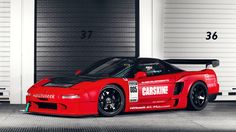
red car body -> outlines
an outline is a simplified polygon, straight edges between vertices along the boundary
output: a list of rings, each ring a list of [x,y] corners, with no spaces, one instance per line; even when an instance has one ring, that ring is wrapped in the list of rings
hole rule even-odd
[[[99,114],[98,108],[99,102],[99,96],[103,88],[109,85],[114,85],[121,88],[125,98],[123,111],[126,112],[149,111],[159,110],[178,109],[185,109],[188,105],[189,91],[195,82],[200,82],[204,83],[207,87],[207,95],[216,95],[219,91],[219,86],[215,72],[211,69],[206,69],[199,71],[184,71],[173,73],[164,74],[155,76],[147,76],[142,72],[135,73],[135,77],[131,78],[119,78],[117,77],[101,78],[91,81],[83,81],[76,84],[67,88],[64,88],[56,86],[46,86],[44,85],[50,83],[51,79],[50,78],[41,80],[35,84],[28,90],[28,94],[26,98],[28,112],[46,114],[65,115],[72,116],[91,115],[95,115]],[[180,86],[176,84],[184,84]]]

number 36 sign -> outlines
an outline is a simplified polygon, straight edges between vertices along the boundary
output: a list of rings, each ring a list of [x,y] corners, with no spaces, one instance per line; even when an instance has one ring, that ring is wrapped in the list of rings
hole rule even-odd
[[[217,33],[218,32],[212,32],[208,31],[207,34],[206,40],[210,40],[211,39],[216,40],[218,38]]]

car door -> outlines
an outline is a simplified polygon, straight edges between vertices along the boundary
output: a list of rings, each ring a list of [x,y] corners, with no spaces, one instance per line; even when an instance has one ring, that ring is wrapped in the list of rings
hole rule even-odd
[[[139,102],[146,105],[159,104],[167,102],[170,100],[174,92],[175,80],[175,76],[172,74],[166,74],[166,70],[164,66],[164,65],[159,62],[154,62],[156,63],[151,63],[139,64],[138,67],[139,70],[137,71],[141,71],[146,73],[146,77],[140,78],[136,80],[138,83],[139,98]]]

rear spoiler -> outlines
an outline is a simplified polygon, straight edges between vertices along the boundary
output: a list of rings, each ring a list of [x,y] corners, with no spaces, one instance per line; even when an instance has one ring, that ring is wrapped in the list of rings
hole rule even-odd
[[[219,66],[220,63],[219,60],[215,59],[166,59],[168,60],[163,60],[165,61],[172,64],[204,64],[206,65],[206,69],[209,65],[213,65],[211,66],[215,67]]]

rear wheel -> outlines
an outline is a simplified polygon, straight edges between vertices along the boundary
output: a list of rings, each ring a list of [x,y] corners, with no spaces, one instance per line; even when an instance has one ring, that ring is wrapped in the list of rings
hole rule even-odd
[[[114,116],[118,114],[123,110],[124,106],[124,95],[122,91],[118,86],[114,85],[107,85],[101,92],[99,96],[98,103],[98,109],[99,113],[103,116]]]
[[[201,110],[205,108],[208,102],[207,96],[208,94],[207,90],[207,86],[202,82],[199,81],[199,82],[194,83],[191,87],[190,92],[189,90],[188,101],[188,106],[187,108],[191,110]]]

